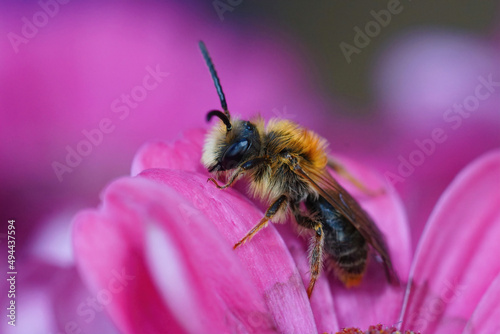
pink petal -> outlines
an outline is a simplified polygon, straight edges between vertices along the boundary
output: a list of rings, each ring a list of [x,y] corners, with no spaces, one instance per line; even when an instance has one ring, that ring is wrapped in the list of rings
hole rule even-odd
[[[494,278],[500,271],[500,264],[497,257],[500,251],[498,240],[500,233],[500,194],[497,189],[500,182],[500,151],[496,150],[479,158],[459,174],[440,199],[426,226],[413,263],[410,275],[412,279],[411,289],[406,297],[406,308],[403,314],[403,327],[426,332],[460,332]]]
[[[274,322],[268,312],[261,295],[255,288],[235,255],[205,217],[191,205],[170,199],[169,205],[178,205],[170,214],[176,214],[179,218],[176,224],[161,225],[153,213],[146,227],[146,255],[152,277],[173,313],[189,333],[215,333],[230,332],[236,329],[252,332],[274,332]],[[204,290],[205,294],[198,298],[201,305],[196,305],[197,299],[193,298],[198,290]]]
[[[100,305],[107,303],[107,294],[112,288],[110,284],[119,284],[115,290],[121,289],[120,293],[112,294],[113,302],[107,305],[106,310],[121,332],[128,333],[139,333],[143,330],[147,333],[157,331],[167,328],[183,333],[183,329],[165,306],[148,272],[142,253],[142,247],[143,232],[138,217],[130,217],[125,213],[120,217],[118,213],[96,212],[89,211],[80,213],[74,220],[74,241],[76,258],[81,276],[94,295],[102,294]],[[135,241],[131,235],[131,224],[137,224]],[[123,205],[115,200],[115,205]],[[148,328],[142,328],[144,323]],[[146,307],[141,309],[141,304]]]
[[[275,321],[279,331],[286,333],[291,332],[315,332],[316,328],[305,289],[294,262],[275,228],[271,225],[262,231],[250,241],[234,252],[248,272],[259,293],[264,299]],[[262,218],[263,214],[250,202],[243,196],[233,189],[219,190],[212,184],[207,182],[206,176],[198,174],[181,171],[158,169],[149,169],[139,175],[167,185],[173,188],[194,204],[197,209],[201,210],[214,225],[225,240],[226,247],[233,252],[231,248],[241,238]]]
[[[104,205],[98,212],[82,212],[75,220],[75,249],[82,274],[94,291],[112,290],[112,283],[122,290],[112,294],[113,301],[106,308],[119,328],[126,333],[158,333],[167,330],[177,333],[190,332],[198,324],[207,333],[224,333],[241,327],[250,332],[255,332],[252,315],[260,316],[259,329],[266,332],[273,326],[261,297],[251,285],[234,255],[221,239],[205,216],[171,189],[142,178],[118,180],[109,186],[103,196]],[[163,272],[174,270],[176,275],[154,276],[159,273],[159,253],[146,242],[151,242],[164,251]],[[165,300],[165,286],[187,293],[182,299]],[[158,232],[156,236],[169,243],[157,244],[151,233],[152,228]],[[189,306],[188,313],[179,314],[176,310],[185,310]]]
[[[315,326],[305,292],[291,259],[276,232],[269,228],[256,238],[238,252],[231,251],[232,239],[230,244],[218,234],[206,216],[217,223],[218,227],[226,229],[225,234],[244,233],[245,229],[233,222],[236,216],[239,224],[253,225],[261,215],[250,203],[210,187],[205,177],[190,173],[151,169],[142,175],[176,187],[183,184],[181,195],[168,187],[156,184],[143,178],[119,180],[108,187],[104,196],[104,207],[98,212],[81,213],[75,220],[75,247],[82,273],[94,290],[107,285],[112,276],[112,268],[123,268],[127,274],[135,277],[117,298],[116,302],[109,305],[108,310],[120,329],[128,333],[155,331],[161,328],[176,328],[180,331],[184,328],[191,330],[193,315],[204,325],[204,332],[225,332],[224,324],[231,328],[241,327],[250,332],[271,330],[275,322],[281,332],[315,332]],[[180,287],[179,278],[193,289],[192,298],[186,297],[186,305],[176,304],[176,310],[190,308],[189,318],[182,318],[174,309],[170,292]],[[246,254],[249,258],[242,267],[236,256]],[[158,275],[169,268],[175,268],[176,275]],[[168,266],[160,264],[162,254],[170,259]],[[255,258],[267,252],[273,253],[268,258]],[[147,318],[149,325],[148,331],[141,327]],[[258,251],[253,250],[259,243],[264,244]],[[146,240],[157,247],[146,247]],[[147,301],[146,311],[139,306]],[[252,282],[249,278],[257,279],[257,287]]]
[[[395,190],[385,181],[382,176],[346,159],[342,159],[341,161],[355,177],[371,190],[380,192],[379,194],[370,196],[363,193],[341,177],[336,177],[356,199],[373,219],[384,235],[392,260],[393,265],[399,276],[402,286],[394,286],[388,283],[382,264],[371,258],[367,270],[360,286],[352,288],[345,288],[332,274],[328,275],[336,312],[340,327],[355,327],[367,328],[371,325],[379,323],[392,326],[397,320],[404,293],[403,285],[407,280],[411,259],[411,244],[409,230],[403,205]]]
[[[463,334],[479,334],[500,333],[500,280],[500,273],[492,283],[484,295],[474,311],[465,328]]]
[[[204,138],[206,131],[201,129],[188,131],[181,139],[173,143],[168,143],[160,141],[147,143],[142,146],[135,155],[132,165],[131,175],[134,176],[146,169],[153,168],[159,168],[176,169],[190,171],[205,171],[204,167],[200,163]]]

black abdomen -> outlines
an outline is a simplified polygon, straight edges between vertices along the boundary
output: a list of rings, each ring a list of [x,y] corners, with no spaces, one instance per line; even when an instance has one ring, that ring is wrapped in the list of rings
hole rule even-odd
[[[347,285],[356,285],[360,280],[364,272],[366,265],[368,249],[365,239],[355,227],[330,204],[322,196],[317,200],[306,200],[306,208],[322,222],[325,239],[324,242],[324,249],[327,254],[331,256],[337,273],[340,279]]]

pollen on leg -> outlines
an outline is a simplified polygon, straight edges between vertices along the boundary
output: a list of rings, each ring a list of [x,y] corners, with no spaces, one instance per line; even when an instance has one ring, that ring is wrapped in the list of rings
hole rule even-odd
[[[416,332],[408,330],[404,331],[400,331],[398,330],[394,327],[385,327],[384,329],[384,326],[380,324],[376,325],[373,325],[368,328],[368,330],[364,331],[358,328],[344,328],[342,331],[334,333],[337,334],[420,334],[420,332]]]

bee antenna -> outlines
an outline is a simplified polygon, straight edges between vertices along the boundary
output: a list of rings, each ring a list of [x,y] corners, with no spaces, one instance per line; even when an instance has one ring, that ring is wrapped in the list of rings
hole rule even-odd
[[[220,101],[222,108],[227,119],[230,120],[230,116],[227,105],[226,99],[223,91],[216,71],[207,49],[203,41],[199,41],[199,46],[203,56],[209,69],[217,91]],[[208,114],[207,117],[208,119]]]
[[[226,115],[226,114],[218,110],[211,110],[207,115],[207,122],[209,122],[213,116],[216,116],[221,119],[226,126],[226,128],[227,132],[231,131],[232,127],[232,123],[231,125],[229,118]]]

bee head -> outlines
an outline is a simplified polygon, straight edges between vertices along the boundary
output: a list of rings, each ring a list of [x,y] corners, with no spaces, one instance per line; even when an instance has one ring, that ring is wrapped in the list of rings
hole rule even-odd
[[[202,161],[209,172],[228,171],[236,168],[245,162],[259,155],[261,146],[260,136],[256,126],[252,123],[248,121],[236,120],[231,124],[231,130],[227,131],[227,126],[223,120],[225,129],[222,124],[216,125],[208,135],[203,152]]]
[[[202,163],[207,167],[209,172],[227,171],[236,168],[253,157],[256,157],[260,152],[260,136],[256,126],[252,123],[248,121],[236,120],[231,121],[231,116],[228,109],[227,104],[218,75],[204,43],[200,41],[199,46],[211,74],[221,105],[223,111],[215,110],[209,111],[207,115],[207,121],[210,121],[213,116],[219,117],[223,124],[216,125],[208,136],[203,150]]]

